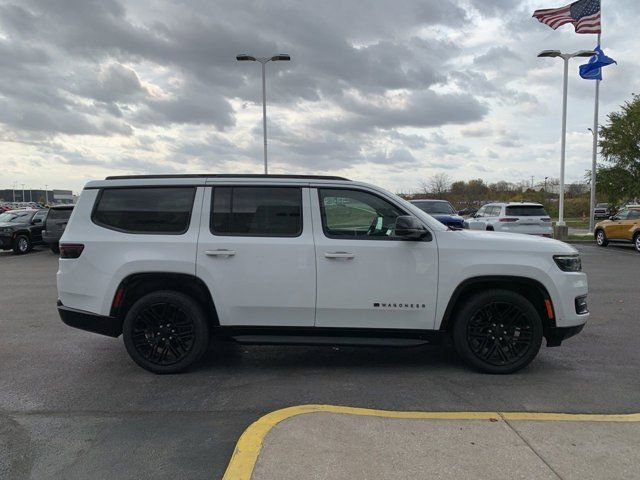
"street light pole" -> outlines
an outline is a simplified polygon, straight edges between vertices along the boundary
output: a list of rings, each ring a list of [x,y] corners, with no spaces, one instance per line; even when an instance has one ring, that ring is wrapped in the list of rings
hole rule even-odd
[[[25,200],[25,184],[21,184],[22,186],[22,201],[24,204]]]
[[[47,189],[48,185],[46,183],[45,186],[45,204],[48,204],[48,194]]]
[[[565,225],[564,218],[564,191],[565,169],[566,143],[566,130],[567,108],[568,86],[568,67],[570,59],[576,57],[591,57],[596,53],[589,50],[582,50],[569,54],[564,54],[558,50],[546,50],[539,53],[537,57],[550,57],[552,58],[559,57],[564,61],[563,82],[563,97],[562,120],[561,153],[560,178],[559,205],[559,217],[556,225],[564,230]],[[559,237],[565,237],[562,233]]]
[[[290,61],[290,55],[286,54],[281,54],[270,57],[256,57],[245,54],[241,54],[236,56],[237,61],[256,61],[261,63],[262,77],[262,89],[263,111],[263,139],[264,161],[264,174],[268,175],[267,148],[267,131],[266,108],[266,64],[270,61]]]

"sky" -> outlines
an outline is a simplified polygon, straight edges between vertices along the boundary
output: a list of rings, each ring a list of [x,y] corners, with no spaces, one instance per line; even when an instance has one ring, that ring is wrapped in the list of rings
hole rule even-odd
[[[246,1],[242,0],[0,0],[0,189],[23,184],[30,188],[68,188],[79,192],[87,181],[113,174],[180,173],[263,173],[260,63],[235,61],[240,52],[262,57],[287,52],[292,61],[267,63],[269,173],[338,175],[374,183],[397,192],[411,192],[433,175],[445,172],[452,180],[519,181],[559,176],[562,72],[561,60],[535,58],[542,49],[558,49],[567,52],[595,47],[596,35],[576,34],[569,23],[555,31],[530,17],[535,9],[564,6],[563,1],[471,0],[326,0],[322,2],[293,0]],[[640,29],[633,28],[640,13],[638,0],[603,1],[602,49],[619,63],[606,68],[601,86],[600,123],[640,89]],[[570,64],[566,180],[581,181],[590,167],[595,84],[578,76],[579,58]]]

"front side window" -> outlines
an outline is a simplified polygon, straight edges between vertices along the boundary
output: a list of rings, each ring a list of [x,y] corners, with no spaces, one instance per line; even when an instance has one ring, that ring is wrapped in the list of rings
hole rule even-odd
[[[42,222],[47,215],[48,211],[44,210],[46,211],[40,211],[35,214],[32,220],[32,222],[36,222],[34,221],[39,220]]]
[[[327,237],[334,238],[365,239],[390,239],[395,237],[395,223],[398,216],[407,215],[403,211],[380,197],[363,191],[342,189],[319,189],[319,196],[323,229]]]
[[[210,224],[210,230],[215,235],[252,236],[295,237],[300,235],[302,231],[302,202],[301,187],[265,187],[223,186],[213,188]]]
[[[185,233],[188,228],[195,195],[195,187],[140,187],[138,188],[110,188],[102,190],[98,198],[92,217],[93,222],[106,228],[128,233],[177,234]]]

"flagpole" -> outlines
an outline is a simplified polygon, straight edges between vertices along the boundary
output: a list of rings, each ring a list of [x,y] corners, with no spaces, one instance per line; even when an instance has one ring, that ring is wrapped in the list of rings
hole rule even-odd
[[[589,231],[594,232],[594,222],[596,195],[596,169],[597,157],[598,135],[599,98],[600,80],[597,78],[595,88],[594,122],[592,133],[593,133],[592,157],[591,180],[590,203],[590,210]],[[598,37],[598,46],[601,42],[601,35],[599,32]],[[600,13],[601,17],[601,25],[600,29],[602,30],[602,5]]]

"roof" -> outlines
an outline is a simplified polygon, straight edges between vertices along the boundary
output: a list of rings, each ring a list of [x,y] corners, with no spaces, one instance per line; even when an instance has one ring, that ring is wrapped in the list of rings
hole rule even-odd
[[[542,204],[533,202],[492,202],[484,205],[482,206],[536,206],[538,207],[543,206]]]
[[[409,201],[412,203],[421,202],[434,202],[449,203],[449,201],[448,200],[438,199],[414,199]]]
[[[60,210],[71,209],[72,209],[76,206],[72,204],[63,204],[61,205],[54,205],[49,208],[51,209]]]
[[[163,174],[159,175],[133,175],[111,176],[106,177],[105,180],[141,179],[153,179],[208,178],[240,178],[245,179],[249,178],[262,179],[303,179],[338,180],[349,181],[346,178],[337,176],[305,175],[276,175],[254,174]]]

